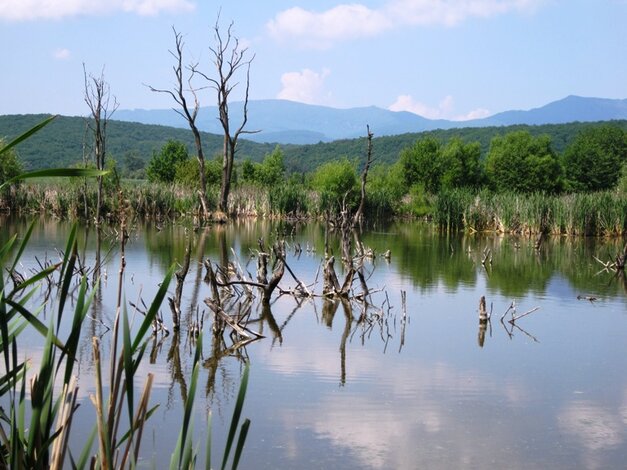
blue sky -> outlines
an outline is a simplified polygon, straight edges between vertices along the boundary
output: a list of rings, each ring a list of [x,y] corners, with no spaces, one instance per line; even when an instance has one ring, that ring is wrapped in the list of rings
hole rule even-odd
[[[0,74],[0,114],[45,112],[72,115],[88,114],[83,99],[83,62],[88,72],[98,75],[104,66],[104,76],[122,108],[169,108],[172,104],[166,95],[151,93],[145,84],[165,89],[173,84],[172,59],[168,52],[173,46],[172,26],[184,34],[187,58],[198,62],[207,73],[212,74],[209,50],[213,43],[212,28],[219,12],[223,29],[233,20],[235,34],[255,57],[251,67],[250,99],[278,98],[343,108],[373,105],[394,110],[407,110],[431,118],[462,119],[480,117],[511,109],[531,109],[572,94],[608,98],[627,98],[627,0],[358,0],[354,3],[324,0],[306,2],[293,0],[230,0],[226,2],[199,0],[0,0],[0,54],[3,64]],[[201,105],[215,105],[215,97],[208,89],[200,97]],[[237,87],[233,97],[237,99],[243,87]]]

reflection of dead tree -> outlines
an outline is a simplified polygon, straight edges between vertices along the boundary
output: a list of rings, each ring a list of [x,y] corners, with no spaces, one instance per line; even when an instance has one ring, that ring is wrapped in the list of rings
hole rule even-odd
[[[173,330],[177,332],[180,328],[181,310],[182,292],[185,279],[189,270],[191,251],[191,238],[189,238],[185,253],[184,263],[180,270],[175,273],[176,283],[174,297],[168,297],[168,301],[172,312],[173,320]]]
[[[516,324],[516,321],[531,314],[540,309],[540,307],[535,307],[518,316],[516,314],[516,305],[514,300],[500,318],[500,322],[510,338],[510,340],[513,336],[513,332],[514,328],[515,328],[522,332],[536,342],[539,342],[535,337],[526,331]],[[510,326],[510,330],[505,324],[505,317],[510,313],[511,317],[507,322]]]
[[[592,257],[603,266],[603,271],[608,271],[612,270],[617,272],[620,271],[625,271],[625,264],[627,260],[627,242],[622,251],[617,253],[613,259],[612,259],[611,255],[609,260],[605,262],[595,256]]]
[[[346,379],[346,343],[350,333],[352,325],[353,320],[352,309],[350,303],[346,300],[342,299],[341,304],[342,302],[343,309],[345,316],[345,326],[342,335],[340,345],[340,355],[341,377],[340,381],[341,385],[345,385]]]
[[[180,386],[182,402],[185,403],[187,400],[188,390],[181,364],[180,349],[180,337],[178,329],[174,331],[170,348],[168,352],[167,361],[168,366],[173,381],[172,386],[174,382],[178,382]]]
[[[484,347],[485,337],[486,332],[488,325],[490,328],[490,336],[492,331],[491,324],[492,304],[490,312],[487,311],[486,304],[485,296],[480,297],[479,310],[479,324],[478,343],[480,347]]]

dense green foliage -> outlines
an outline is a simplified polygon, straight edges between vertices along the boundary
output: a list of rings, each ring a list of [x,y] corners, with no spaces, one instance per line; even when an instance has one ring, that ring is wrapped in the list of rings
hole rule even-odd
[[[493,138],[486,161],[486,175],[492,188],[500,192],[510,191],[528,193],[536,191],[556,192],[560,189],[561,183],[560,176],[561,170],[557,154],[552,150],[550,136],[539,136],[534,138],[527,131],[517,131]]]
[[[482,129],[460,129],[372,139],[375,163],[369,170],[364,213],[368,218],[391,216],[433,217],[439,226],[447,229],[553,231],[557,233],[622,233],[624,225],[620,213],[627,189],[627,121],[600,124],[576,124],[554,126],[518,126]],[[263,215],[318,216],[326,212],[355,211],[360,198],[360,169],[365,163],[366,139],[305,146],[258,146],[264,153],[253,158],[239,149],[240,160],[234,172],[234,198],[228,209],[229,214]],[[146,171],[150,179],[167,184],[148,186],[122,184],[131,211],[138,215],[174,217],[197,212],[198,162],[187,154],[187,141],[170,139],[158,146]],[[86,215],[93,205],[93,188],[85,186],[81,180],[64,189],[53,189],[40,185],[28,186],[12,200],[15,205],[27,210]],[[132,148],[126,159],[111,162],[105,209],[109,215],[119,211],[116,188],[120,185],[119,175],[131,168],[137,172],[140,158]],[[573,208],[542,197],[574,191],[596,191],[605,189],[614,191],[596,199],[572,199]],[[205,161],[210,203],[215,206],[222,167],[218,158]],[[340,158],[339,154],[327,155],[328,149],[349,148],[354,149]],[[159,126],[139,126],[134,129],[147,132]],[[520,207],[534,207],[528,210],[529,217],[520,211]],[[313,167],[311,162],[322,161],[328,157],[329,161]],[[385,153],[402,143],[394,155]],[[573,220],[556,222],[562,216]],[[299,166],[308,171],[294,172]],[[598,211],[585,216],[586,210]],[[476,135],[478,140],[466,138]]]
[[[154,182],[162,182],[169,183],[174,182],[178,166],[188,161],[189,157],[188,150],[184,143],[169,139],[159,152],[153,152],[153,155],[146,168],[146,173],[149,181]]]
[[[334,162],[329,162],[322,165],[314,172],[311,182],[312,186],[320,194],[320,210],[325,211],[338,212],[344,208],[354,207],[357,201],[357,196],[359,191],[357,173],[354,164],[345,157]]]
[[[621,168],[627,161],[627,131],[611,125],[606,125],[582,130],[563,154],[563,166],[567,183],[571,189],[578,191],[595,191],[613,188],[616,184],[620,176]]]
[[[266,155],[261,163],[252,162],[249,158],[242,163],[241,171],[242,175],[242,181],[267,187],[271,187],[283,183],[285,176],[286,169],[285,168],[283,151],[278,145],[271,153]]]
[[[5,182],[18,175],[22,170],[22,166],[13,147],[1,153],[3,154],[0,159],[0,184]],[[1,138],[0,141],[0,149],[4,148],[6,144]],[[8,193],[10,188],[4,188],[2,192]]]
[[[375,136],[372,146],[379,163],[395,163],[402,149],[410,146],[423,137],[432,137],[443,143],[449,141],[454,137],[459,137],[465,142],[479,142],[482,160],[488,152],[491,139],[496,135],[518,130],[528,131],[532,136],[549,135],[554,152],[562,153],[582,129],[599,126],[599,123],[574,123],[533,126],[521,125],[502,127],[464,128],[411,133],[394,136],[376,136],[377,129],[373,129]],[[194,146],[193,137],[189,129],[117,121],[113,120],[108,123],[107,142],[108,156],[116,160],[122,176],[142,177],[142,171],[155,151],[159,151],[170,138],[182,142],[190,149]],[[17,149],[25,169],[70,166],[83,161],[83,146],[85,135],[85,119],[81,117],[71,117],[59,116],[54,122],[25,142],[21,143]],[[353,158],[362,158],[365,153],[365,138],[359,139],[342,140],[311,145],[282,145],[286,173],[303,173],[312,171],[322,163],[334,160],[343,155]],[[44,119],[46,115],[1,115],[0,120],[0,137],[10,138],[33,126]],[[275,149],[275,144],[262,144],[240,139],[238,143],[237,158],[241,163],[248,158],[253,162],[260,162]],[[201,132],[205,156],[222,155],[223,136]],[[627,130],[627,120],[610,122],[612,126]]]

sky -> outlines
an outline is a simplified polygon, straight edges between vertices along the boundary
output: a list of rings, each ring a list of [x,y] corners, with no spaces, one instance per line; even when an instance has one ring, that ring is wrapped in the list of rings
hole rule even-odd
[[[253,0],[0,0],[0,114],[48,113],[85,116],[89,112],[84,100],[84,67],[88,74],[103,75],[121,109],[166,109],[174,106],[168,95],[151,92],[148,87],[171,88],[174,82],[173,59],[169,52],[174,46],[173,27],[184,36],[184,64],[195,63],[208,75],[216,76],[209,47],[215,46],[214,25],[224,33],[229,26],[252,61],[250,72],[250,99],[283,99],[338,108],[375,106],[396,111],[410,111],[428,118],[460,120],[483,117],[506,110],[535,108],[570,95],[627,99],[627,0],[356,0],[352,3],[339,1]],[[202,106],[216,105],[214,90],[206,89],[199,94]],[[243,99],[245,77],[239,76],[231,99]]]

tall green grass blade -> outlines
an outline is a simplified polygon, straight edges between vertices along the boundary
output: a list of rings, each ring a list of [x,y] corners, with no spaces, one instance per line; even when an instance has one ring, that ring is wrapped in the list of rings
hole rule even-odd
[[[247,388],[249,373],[249,365],[246,363],[243,374],[235,407],[227,440],[222,462],[221,469],[224,470],[230,453],[235,435],[239,422],[243,406]]]
[[[32,221],[29,226],[19,247],[15,257],[12,265],[9,270],[10,272],[14,271],[30,239],[32,232],[34,228],[35,221]]]
[[[131,349],[130,329],[126,306],[126,302],[124,302],[122,319],[123,323],[123,352],[122,350],[124,365],[124,369],[126,385],[126,390],[128,410],[128,415],[131,422],[130,424],[132,429],[133,423],[132,423],[134,412],[134,403],[133,382],[134,382],[132,350]]]
[[[0,379],[0,396],[4,395],[13,389],[14,384],[19,381],[23,380],[25,373],[25,363],[21,363],[19,364],[14,364],[12,369],[5,373]]]
[[[61,286],[59,297],[59,306],[57,316],[57,325],[61,325],[61,319],[65,306],[65,304],[72,280],[74,268],[77,256],[77,243],[76,239],[77,225],[74,224],[69,235],[60,272],[59,279]]]
[[[212,451],[211,453],[212,439],[212,415],[210,410],[209,412],[207,422],[207,432],[206,447],[206,451],[205,470],[211,470],[211,457]]]
[[[17,286],[9,293],[7,301],[14,296],[18,292],[25,289],[30,286],[37,283],[42,280],[46,278],[55,271],[58,265],[54,265],[46,268],[40,271]]]
[[[8,253],[11,251],[14,243],[17,238],[17,234],[14,234],[0,249],[0,262],[3,262]]]
[[[165,296],[175,270],[176,266],[172,265],[168,270],[154,299],[148,311],[145,316],[143,321],[136,335],[132,345],[132,353],[135,353],[140,344],[143,340],[146,333],[151,326]]]
[[[7,180],[0,185],[0,190],[4,187],[19,181],[27,179],[47,177],[95,177],[108,175],[109,171],[86,168],[55,168],[51,169],[44,169],[20,174]]]
[[[21,305],[20,304],[6,298],[5,302],[20,313],[39,333],[46,337],[50,334],[51,336],[51,342],[62,350],[65,349],[65,345],[52,332],[39,320],[32,314]]]
[[[236,470],[239,464],[239,462],[243,449],[246,439],[249,427],[251,423],[249,419],[245,419],[245,420],[241,427],[240,433],[237,444],[233,460],[232,470]]]
[[[77,463],[73,464],[73,467],[79,470],[83,469],[87,465],[87,461],[91,455],[93,443],[95,439],[97,432],[97,426],[95,424],[89,437],[85,443],[82,450]],[[72,456],[70,451],[70,457],[73,463]]]
[[[68,353],[68,358],[64,375],[64,383],[69,383],[73,370],[74,362],[77,355],[78,346],[83,323],[88,311],[90,305],[96,292],[95,288],[86,299],[87,285],[87,279],[83,276],[77,296],[71,330],[65,344],[66,347],[63,351],[59,360],[58,364],[61,365],[64,355]]]

